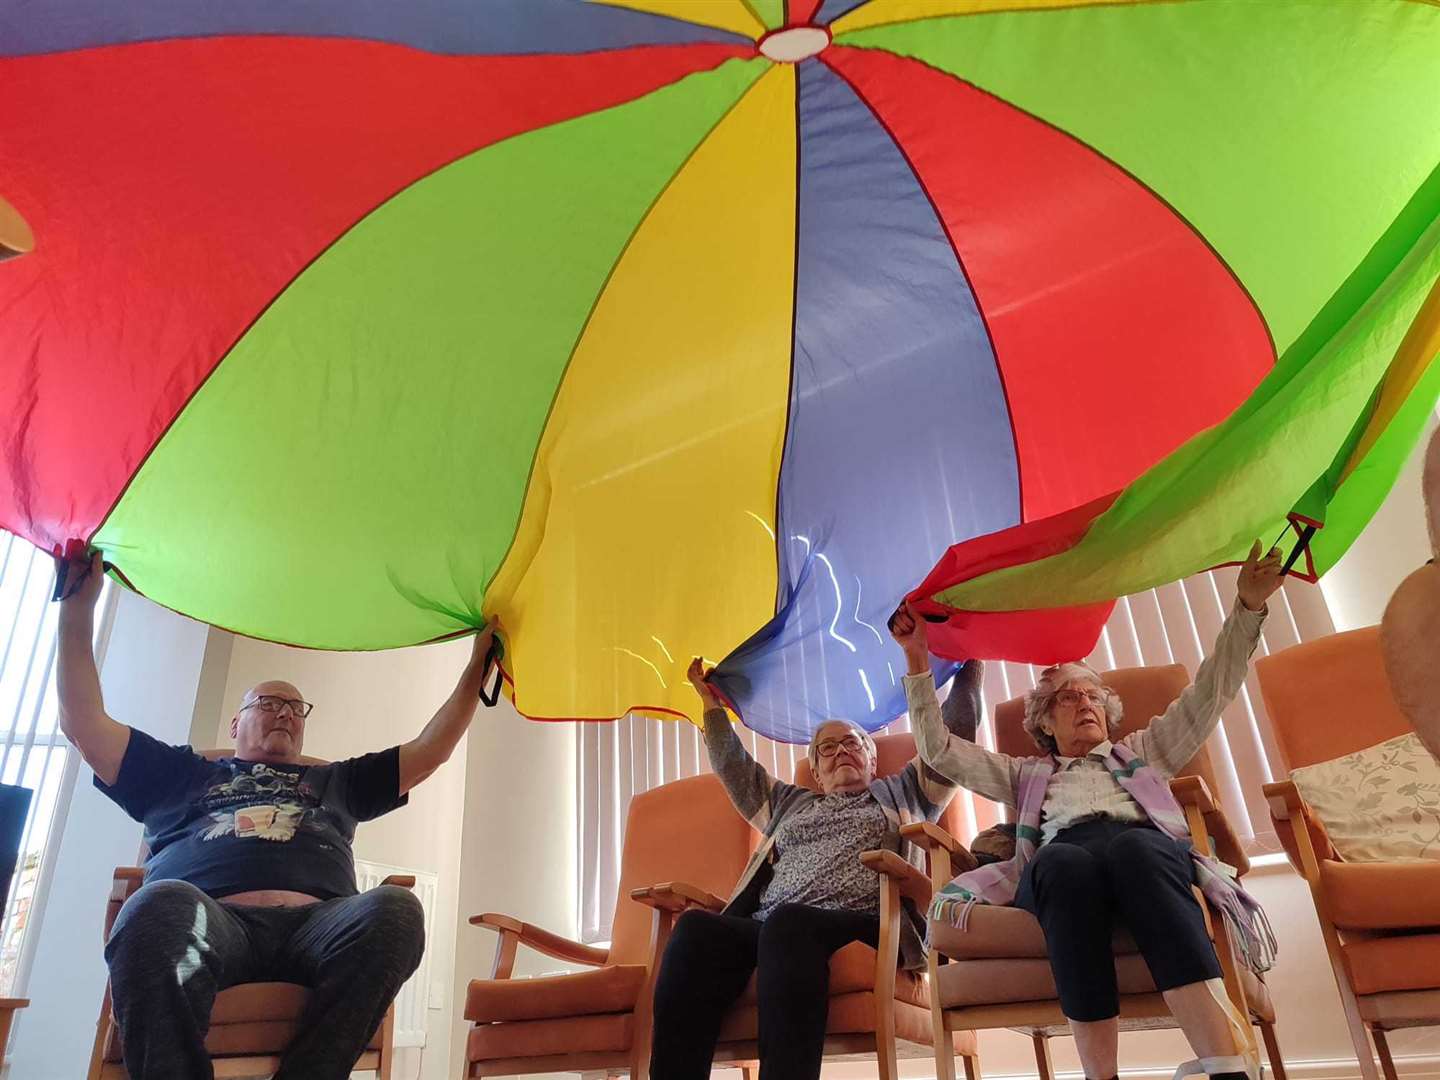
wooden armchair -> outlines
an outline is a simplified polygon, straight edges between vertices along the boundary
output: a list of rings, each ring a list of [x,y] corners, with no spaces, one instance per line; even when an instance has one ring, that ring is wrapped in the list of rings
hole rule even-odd
[[[503,914],[480,914],[469,920],[500,935],[490,978],[471,981],[464,1014],[470,1022],[464,1078],[569,1071],[629,1072],[634,1080],[648,1077],[654,978],[676,916],[690,904],[720,905],[713,893],[730,894],[759,838],[734,810],[717,777],[704,775],[675,781],[633,797],[629,809],[610,948],[591,948]],[[519,944],[548,956],[592,969],[576,973],[525,979],[511,978]],[[693,885],[655,886],[667,881],[689,881]]]
[[[1378,1080],[1367,1031],[1372,1036],[1386,1080],[1397,1080],[1385,1032],[1398,1028],[1440,1025],[1440,863],[1346,863],[1292,780],[1264,785],[1273,822],[1290,859],[1309,887],[1364,1080]],[[1304,643],[1257,661],[1256,670],[1276,740],[1290,769],[1336,758],[1414,730],[1396,705],[1383,664],[1378,628],[1370,627]]]
[[[297,1033],[311,997],[308,987],[285,982],[262,982],[236,985],[217,993],[204,1046],[211,1054],[215,1078],[269,1078],[279,1067],[281,1057]],[[121,1036],[113,1014],[110,985],[107,980],[86,1080],[127,1080]],[[394,1008],[393,1004],[353,1069],[357,1071],[374,1070],[380,1080],[392,1080]],[[140,866],[117,867],[107,903],[103,940],[107,941],[123,904],[143,885],[144,871]],[[412,875],[389,875],[382,884],[413,888],[416,880]],[[232,755],[232,750],[204,751],[204,756],[214,758]],[[322,764],[319,759],[303,758],[305,764]],[[142,847],[139,859],[142,864],[149,852]]]
[[[831,960],[825,1057],[829,1060],[876,1058],[880,1080],[896,1079],[899,1058],[926,1058],[934,1053],[934,1033],[929,1014],[929,983],[923,973],[899,970],[899,947],[903,897],[916,904],[922,917],[930,899],[930,880],[893,851],[870,851],[860,858],[880,875],[881,930],[878,950],[857,941],[837,951]],[[715,1062],[745,1062],[758,1057],[756,985],[753,977],[722,1023]],[[897,773],[916,755],[912,735],[877,736],[877,777]],[[969,1080],[978,1080],[978,1045],[973,1033],[960,1032],[951,1037],[951,1052],[962,1055]],[[675,887],[662,897],[653,892],[642,901],[664,907],[683,901],[713,908],[713,902],[694,901]],[[807,760],[797,764],[794,782],[800,786],[817,788]],[[942,820],[958,831],[961,819],[958,799]],[[925,822],[915,828],[943,831]]]
[[[979,905],[972,909],[965,932],[945,923],[931,922],[928,962],[933,994],[932,1017],[936,1032],[1009,1028],[1031,1035],[1041,1080],[1054,1080],[1048,1039],[1069,1032],[1048,961],[1043,931],[1034,916],[1021,908]],[[1197,850],[1215,855],[1244,875],[1250,864],[1235,834],[1211,794],[1215,775],[1204,747],[1170,785],[1186,815]],[[1219,957],[1227,992],[1238,1013],[1260,1028],[1276,1080],[1285,1080],[1285,1069],[1273,1028],[1276,1014],[1264,982],[1238,961],[1222,917],[1206,908],[1206,922]],[[1114,942],[1122,1030],[1176,1026],[1133,940],[1123,930],[1116,933]],[[1190,681],[1183,665],[1115,670],[1103,676],[1125,704],[1120,738],[1162,713]],[[970,854],[949,836],[914,828],[911,838],[930,849],[931,885],[937,889],[967,867],[951,865]],[[1016,756],[1034,755],[1037,749],[1022,729],[1023,701],[1017,698],[996,707],[993,719],[998,750]],[[937,1048],[937,1080],[955,1080],[954,1062],[950,1055]]]
[[[258,982],[233,986],[217,993],[204,1046],[211,1054],[215,1078],[269,1078],[279,1067],[281,1057],[297,1033],[311,997],[308,987],[285,982]],[[107,980],[87,1080],[127,1080],[121,1037],[112,1009],[110,987]],[[393,1031],[394,1011],[393,1004],[354,1068],[358,1071],[374,1070],[380,1080],[391,1080],[393,1063]],[[106,941],[123,904],[142,886],[144,875],[142,867],[117,867],[107,905],[105,924]],[[390,875],[382,884],[412,888],[416,881],[411,875]]]
[[[628,1071],[633,1080],[646,1080],[649,1065],[653,980],[676,917],[692,907],[721,911],[759,838],[734,810],[717,778],[707,775],[672,782],[635,797],[629,809],[612,942],[608,951],[584,946],[507,916],[485,913],[469,920],[501,934],[490,979],[471,981],[465,1013],[472,1022],[463,1076],[467,1078],[558,1071]],[[897,1050],[905,1056],[929,1056],[932,1038],[925,979],[897,970],[901,894],[928,900],[929,880],[889,852],[871,852],[862,857],[882,875],[882,934],[879,951],[858,943],[837,952],[831,965],[827,1058],[878,1056],[883,1080],[894,1078]],[[753,979],[723,1022],[715,1060],[748,1066],[758,1058],[755,987]],[[522,980],[511,979],[517,947],[522,944],[551,957],[593,968],[581,973]],[[881,773],[898,769],[914,755],[913,739],[905,735],[877,738]],[[973,1069],[977,1060],[974,1035],[961,1035],[953,1045]],[[795,782],[813,786],[807,763],[802,763]]]

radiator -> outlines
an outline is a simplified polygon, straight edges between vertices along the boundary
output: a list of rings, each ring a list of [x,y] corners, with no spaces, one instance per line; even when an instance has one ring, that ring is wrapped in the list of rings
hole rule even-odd
[[[364,891],[379,885],[387,877],[394,874],[414,875],[416,882],[413,892],[423,907],[427,948],[416,971],[401,989],[395,1000],[394,1047],[425,1047],[427,1033],[431,959],[438,876],[433,872],[355,859],[355,866],[358,889]]]

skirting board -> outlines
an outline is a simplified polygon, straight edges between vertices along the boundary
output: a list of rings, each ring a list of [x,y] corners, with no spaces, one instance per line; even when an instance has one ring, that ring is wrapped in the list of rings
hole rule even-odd
[[[1359,1064],[1352,1058],[1299,1061],[1286,1060],[1287,1075],[1295,1080],[1360,1080]],[[1414,1055],[1394,1058],[1397,1074],[1406,1080],[1440,1080],[1440,1055]],[[1119,1080],[1171,1080],[1174,1070],[1146,1069],[1120,1069]],[[1035,1080],[1034,1071],[1018,1074],[994,1074],[983,1071],[983,1055],[981,1061],[983,1080]],[[1056,1080],[1083,1080],[1083,1075],[1078,1071],[1056,1071]],[[1265,1072],[1266,1080],[1272,1076],[1267,1064]]]
[[[1294,1080],[1359,1080],[1360,1074],[1357,1062],[1353,1058],[1290,1061],[1286,1062],[1287,1075]],[[1397,1074],[1404,1080],[1440,1080],[1440,1055],[1412,1055],[1394,1057]],[[1119,1080],[1172,1080],[1173,1070],[1152,1069],[1120,1069]],[[991,1073],[984,1070],[984,1059],[982,1054],[981,1065],[983,1080],[1035,1080],[1035,1071],[1014,1074]],[[1062,1071],[1055,1072],[1055,1080],[1083,1080],[1083,1074],[1078,1071]],[[908,1080],[935,1080],[932,1075],[906,1078]],[[1266,1064],[1265,1080],[1272,1080],[1273,1075]]]

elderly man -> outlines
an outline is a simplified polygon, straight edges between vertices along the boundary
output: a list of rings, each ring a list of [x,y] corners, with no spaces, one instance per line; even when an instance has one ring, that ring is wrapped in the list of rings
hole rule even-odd
[[[105,949],[127,1071],[134,1080],[198,1080],[214,1076],[203,1042],[216,993],[236,983],[276,980],[312,986],[311,1007],[276,1076],[277,1080],[340,1080],[348,1075],[399,989],[418,964],[423,950],[423,912],[410,891],[392,886],[357,893],[352,848],[355,826],[406,804],[407,792],[447,760],[473,718],[495,626],[489,623],[475,638],[472,655],[453,693],[416,738],[399,746],[332,764],[306,764],[301,754],[309,705],[295,686],[281,681],[263,682],[246,693],[231,723],[235,755],[212,761],[184,747],[166,745],[107,716],[92,652],[94,606],[103,580],[99,553],[64,566],[69,591],[60,608],[57,683],[60,727],[94,771],[94,784],[143,826],[150,850],[144,884],[121,910]]]
[[[1016,759],[955,738],[943,729],[931,679],[925,622],[908,608],[891,626],[909,661],[905,687],[923,761],[955,783],[1014,808],[1019,837],[1015,858],[965,873],[938,893],[931,911],[931,942],[941,951],[963,931],[971,904],[1014,904],[1034,913],[1043,930],[1054,978],[1087,1078],[1106,1080],[1117,1075],[1118,995],[1111,943],[1115,923],[1128,927],[1170,1009],[1199,1057],[1193,1066],[1220,1080],[1242,1080],[1251,1063],[1237,1055],[1217,959],[1191,888],[1194,883],[1224,912],[1253,967],[1262,971],[1273,955],[1273,939],[1259,907],[1214,862],[1195,855],[1183,814],[1169,791],[1168,780],[1198,752],[1243,683],[1271,596],[1281,583],[1281,555],[1273,550],[1263,558],[1257,541],[1239,574],[1236,602],[1192,685],[1146,728],[1112,743],[1121,719],[1121,703],[1086,663],[1067,663],[1045,669],[1026,700],[1025,727],[1042,754]]]
[[[697,657],[688,674],[704,705],[704,735],[711,764],[738,811],[764,836],[723,914],[691,910],[678,920],[656,979],[652,1071],[655,1080],[697,1080],[708,1077],[723,1015],[757,970],[761,1080],[805,1080],[819,1076],[828,1008],[829,956],[855,940],[878,944],[879,879],[858,860],[865,850],[890,849],[924,869],[924,852],[900,837],[901,825],[938,818],[955,792],[955,785],[914,759],[895,776],[875,778],[875,746],[868,733],[843,719],[824,723],[813,734],[807,753],[820,793],[774,779],[746,752]],[[979,713],[979,662],[970,662],[956,676],[944,715],[954,731],[972,738]],[[922,916],[907,904],[901,943],[903,962],[912,969],[923,965]]]

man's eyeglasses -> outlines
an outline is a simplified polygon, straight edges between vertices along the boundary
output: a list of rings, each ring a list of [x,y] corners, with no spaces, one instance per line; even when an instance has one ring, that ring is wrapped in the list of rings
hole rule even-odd
[[[260,695],[244,707],[255,707],[268,714],[278,714],[284,709],[288,707],[293,715],[302,719],[308,717],[313,707],[312,704],[299,699],[292,699],[271,695]]]
[[[816,749],[818,756],[825,758],[833,758],[842,750],[851,753],[857,753],[861,750],[863,745],[860,739],[853,735],[848,735],[840,739],[828,739],[817,744]]]
[[[1086,701],[1098,707],[1103,707],[1108,699],[1109,691],[1105,689],[1078,690],[1070,689],[1063,689],[1055,693],[1055,700],[1057,704],[1067,707],[1074,708]]]

